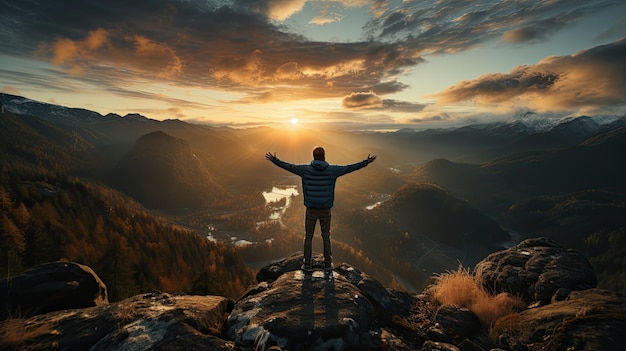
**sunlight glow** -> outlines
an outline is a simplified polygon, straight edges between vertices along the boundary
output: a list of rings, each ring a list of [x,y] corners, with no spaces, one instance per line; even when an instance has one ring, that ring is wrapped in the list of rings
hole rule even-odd
[[[295,126],[296,125],[298,124],[298,119],[294,117],[295,118],[291,118],[291,124]]]

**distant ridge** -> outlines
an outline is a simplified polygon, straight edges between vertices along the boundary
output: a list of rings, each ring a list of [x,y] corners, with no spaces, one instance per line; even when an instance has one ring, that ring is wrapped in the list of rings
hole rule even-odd
[[[134,146],[120,161],[114,172],[115,181],[120,188],[149,207],[165,209],[195,207],[214,204],[218,198],[225,196],[228,192],[215,182],[204,161],[190,150],[189,143],[185,140],[173,137],[161,131],[157,131],[144,135],[138,139]]]
[[[461,248],[468,243],[494,243],[503,242],[509,239],[508,233],[501,229],[498,224],[465,202],[451,195],[440,187],[432,183],[417,183],[404,186],[393,195],[391,199],[380,205],[380,210],[393,215],[399,220],[401,227],[413,233],[426,233],[440,242],[454,247]]]

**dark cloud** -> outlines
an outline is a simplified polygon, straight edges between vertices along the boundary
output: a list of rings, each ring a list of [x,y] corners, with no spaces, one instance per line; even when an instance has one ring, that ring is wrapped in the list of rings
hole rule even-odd
[[[422,105],[383,99],[379,96],[404,91],[408,86],[399,81],[404,74],[423,61],[424,54],[464,51],[490,39],[501,38],[518,43],[539,40],[597,10],[622,4],[617,0],[581,1],[559,0],[548,1],[532,0],[483,1],[443,0],[429,2],[376,0],[369,3],[373,18],[366,27],[368,40],[340,43],[314,41],[293,33],[275,21],[301,10],[305,0],[108,0],[5,0],[0,3],[0,41],[5,55],[31,58],[35,53],[39,59],[54,63],[60,72],[66,73],[64,80],[76,83],[80,80],[122,95],[133,94],[130,83],[159,81],[182,86],[234,91],[248,96],[239,102],[269,102],[319,98],[345,97],[343,103],[346,108],[376,108],[398,111],[417,111]],[[521,68],[506,75],[485,77],[472,82],[464,82],[439,96],[444,100],[484,98],[496,101],[526,94],[530,91],[551,91],[564,82],[572,81],[572,74],[556,65],[542,65],[537,67]],[[42,89],[75,89],[35,76],[16,77],[19,72],[3,73],[12,75],[12,82],[28,81]],[[576,68],[580,65],[572,64],[563,67]]]
[[[426,105],[390,99],[384,99],[382,109],[389,111],[398,112],[419,112],[423,110],[426,106]]]
[[[417,118],[413,118],[406,121],[408,123],[412,123],[416,124],[434,122],[440,122],[449,120],[450,118],[447,114],[443,113],[439,113],[441,114],[436,114],[424,117]]]
[[[568,25],[577,21],[584,17],[584,15],[591,10],[582,8],[549,17],[536,20],[529,19],[525,25],[518,27],[504,33],[503,36],[503,40],[508,42],[521,43],[544,40],[552,34],[567,26]]]
[[[405,46],[409,46],[421,53],[457,52],[469,49],[483,42],[504,36],[506,41],[523,42],[542,39],[564,27],[581,19],[587,14],[621,4],[618,0],[612,0],[581,2],[565,0],[545,1],[535,0],[482,1],[442,0],[426,4],[413,2],[404,2],[371,20],[366,27],[370,37],[382,41],[404,42]]]
[[[69,92],[76,91],[76,87],[66,82],[55,80],[51,80],[49,75],[9,70],[0,69],[0,81],[9,81],[22,84],[26,86],[35,87],[37,90],[46,91]]]
[[[521,66],[515,68],[510,74],[490,74],[482,76],[475,80],[462,82],[452,87],[440,95],[445,101],[454,102],[470,100],[476,98],[481,98],[490,102],[497,102],[507,100],[519,95],[526,94],[533,92],[544,92],[552,86],[558,81],[559,77],[558,73],[537,71],[529,66]]]
[[[383,82],[422,61],[421,57],[411,48],[398,44],[367,41],[348,43],[333,43],[309,41],[271,22],[271,18],[296,11],[304,1],[179,1],[157,0],[122,1],[68,0],[58,2],[29,0],[6,0],[0,6],[3,24],[12,24],[12,30],[0,32],[0,37],[9,53],[16,56],[32,56],[34,51],[41,59],[55,63],[74,75],[101,79],[101,84],[117,85],[126,79],[151,79],[168,80],[180,85],[227,89],[256,94],[256,89],[276,86],[278,82],[282,87],[299,86],[299,93],[285,91],[272,93],[278,99],[284,98],[338,97],[360,89],[388,84]],[[109,67],[107,75],[100,75],[101,67]],[[399,83],[390,91],[404,89]]]
[[[478,103],[495,103],[508,102],[512,105],[525,105],[541,111],[559,110],[575,107],[592,109],[610,105],[626,106],[626,64],[626,37],[615,42],[579,52],[572,55],[547,58],[534,65],[517,67],[508,74],[491,74],[482,76],[474,80],[464,81],[434,96],[444,103],[451,103],[472,100]]]
[[[367,92],[356,92],[352,93],[344,98],[342,102],[343,107],[349,109],[372,108],[376,107],[377,108],[382,107],[382,99],[372,91]]]
[[[375,85],[370,87],[365,90],[369,90],[376,91],[379,95],[383,95],[390,94],[400,92],[404,90],[410,86],[395,80],[393,81],[385,82],[381,82]]]
[[[383,110],[391,112],[418,112],[423,110],[426,106],[422,104],[418,104],[396,100],[390,99],[383,99],[371,90],[366,92],[354,92],[344,97],[342,102],[342,106],[347,109],[370,109]]]

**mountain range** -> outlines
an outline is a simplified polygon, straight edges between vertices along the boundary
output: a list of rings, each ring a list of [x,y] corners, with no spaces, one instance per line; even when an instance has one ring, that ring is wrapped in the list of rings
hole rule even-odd
[[[379,160],[365,171],[338,181],[333,236],[345,257],[356,265],[377,265],[378,279],[385,283],[424,280],[432,273],[455,268],[459,263],[472,266],[480,258],[506,243],[539,234],[559,240],[583,252],[599,270],[600,286],[626,292],[626,266],[613,258],[623,257],[626,244],[626,168],[621,155],[626,145],[626,119],[622,116],[587,116],[559,119],[528,114],[511,121],[469,125],[464,127],[418,130],[404,129],[390,133],[371,132],[280,130],[270,127],[243,129],[205,126],[177,120],[158,121],[136,114],[121,116],[39,102],[14,95],[0,94],[3,111],[0,121],[1,178],[5,197],[17,198],[23,182],[44,181],[57,188],[67,183],[53,180],[71,177],[118,192],[145,207],[146,211],[203,236],[207,228],[219,227],[224,236],[244,236],[256,246],[238,250],[245,261],[251,261],[252,250],[256,260],[275,260],[301,248],[302,207],[299,200],[282,214],[283,227],[273,224],[257,225],[269,216],[261,192],[278,184],[298,184],[298,180],[265,162],[263,153],[277,151],[280,158],[295,163],[308,163],[313,145],[325,145],[331,163],[353,163],[373,152]],[[27,232],[14,212],[4,209],[3,225]],[[24,258],[29,251],[17,252],[6,241],[1,248],[26,267],[32,261]],[[23,206],[32,213],[35,202],[24,196]],[[366,209],[377,198],[389,199],[370,210]]]

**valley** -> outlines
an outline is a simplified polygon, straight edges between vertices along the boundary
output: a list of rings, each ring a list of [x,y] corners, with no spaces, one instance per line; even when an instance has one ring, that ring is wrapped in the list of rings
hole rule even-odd
[[[344,164],[355,162],[370,154],[378,154],[377,162],[360,173],[343,176],[337,184],[332,233],[334,258],[367,272],[386,285],[419,291],[435,273],[472,266],[486,255],[530,237],[547,236],[585,253],[598,271],[601,287],[625,292],[626,265],[615,257],[623,257],[626,240],[626,170],[618,153],[626,147],[626,120],[619,116],[596,119],[587,116],[537,123],[531,118],[493,124],[429,130],[403,130],[395,132],[298,131],[268,128],[234,129],[195,125],[176,120],[156,121],[139,115],[115,116],[42,103],[2,93],[0,98],[5,110],[0,119],[1,154],[2,226],[7,233],[0,246],[6,261],[0,268],[0,273],[28,267],[43,260],[68,259],[98,267],[126,262],[127,267],[103,270],[103,278],[117,283],[113,293],[122,298],[139,288],[224,289],[220,284],[231,285],[222,277],[240,275],[229,288],[234,294],[252,280],[254,269],[302,250],[304,212],[297,177],[288,176],[262,158],[265,152],[276,152],[280,158],[293,163],[309,163],[312,146],[326,145],[331,163]],[[193,234],[188,245],[202,247],[196,259],[190,260],[186,249],[175,249],[163,257],[161,236]],[[160,269],[148,269],[147,260],[132,259],[131,250],[152,257],[161,251]],[[186,266],[195,273],[184,279],[169,270]],[[321,238],[316,232],[313,250],[321,252]],[[110,254],[123,247],[124,254],[116,258]],[[47,193],[27,184],[57,191]],[[150,240],[137,233],[151,232]],[[223,256],[233,255],[228,265]]]

